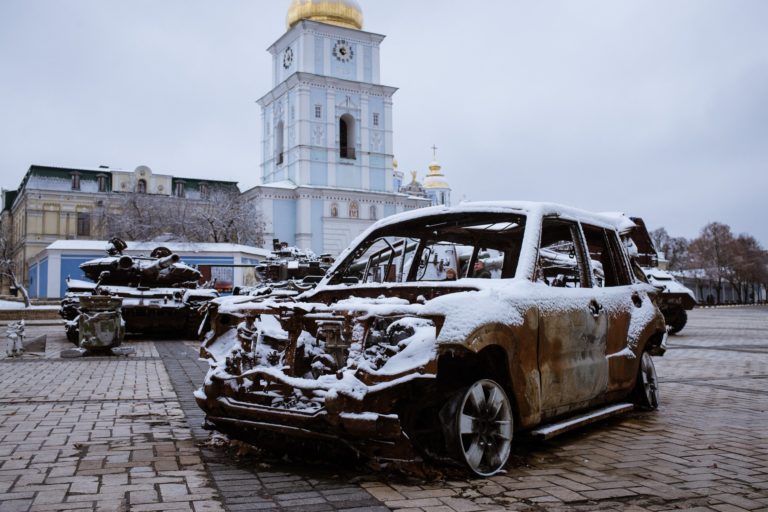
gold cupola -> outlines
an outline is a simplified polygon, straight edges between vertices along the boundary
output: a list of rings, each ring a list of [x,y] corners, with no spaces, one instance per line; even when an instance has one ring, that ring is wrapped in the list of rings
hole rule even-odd
[[[445,180],[445,176],[441,171],[441,166],[438,162],[434,161],[429,165],[430,172],[425,178],[423,184],[425,189],[450,189],[450,187]]]
[[[363,24],[363,13],[356,0],[292,0],[287,16],[287,29],[291,28],[302,20],[309,20],[352,29],[362,30]]]

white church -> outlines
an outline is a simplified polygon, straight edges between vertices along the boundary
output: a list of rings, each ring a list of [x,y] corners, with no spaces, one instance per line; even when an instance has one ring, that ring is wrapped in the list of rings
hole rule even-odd
[[[273,89],[257,101],[261,108],[263,133],[261,165],[262,183],[244,193],[247,198],[260,203],[265,223],[265,240],[276,239],[319,253],[337,254],[360,233],[378,219],[400,212],[435,204],[450,204],[450,189],[437,162],[433,162],[423,185],[417,182],[415,172],[411,183],[404,183],[393,154],[392,99],[397,89],[380,83],[380,45],[385,36],[364,31],[362,10],[354,0],[293,0],[288,12],[286,33],[271,46]]]

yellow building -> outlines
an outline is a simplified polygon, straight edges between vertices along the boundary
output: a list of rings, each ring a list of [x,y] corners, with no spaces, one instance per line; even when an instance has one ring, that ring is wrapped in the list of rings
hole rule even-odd
[[[148,166],[140,166],[131,171],[103,167],[87,169],[32,165],[25,175],[18,189],[14,191],[2,191],[2,221],[12,223],[14,244],[19,246],[15,258],[17,272],[29,284],[28,264],[31,259],[56,240],[102,240],[111,238],[111,234],[105,232],[107,213],[114,213],[119,206],[120,194],[130,192],[191,199],[204,199],[212,186],[237,189],[235,182],[181,178],[170,175],[154,173]]]

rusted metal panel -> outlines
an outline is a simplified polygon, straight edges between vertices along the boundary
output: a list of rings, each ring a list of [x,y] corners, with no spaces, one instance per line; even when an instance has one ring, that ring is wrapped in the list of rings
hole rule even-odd
[[[480,434],[471,408],[483,402],[511,412],[497,432],[502,437],[538,426],[545,420],[628,398],[634,388],[641,352],[660,343],[665,325],[650,297],[654,288],[632,280],[627,268],[614,267],[611,288],[592,278],[594,264],[579,227],[579,211],[568,211],[564,221],[544,208],[532,209],[526,220],[523,207],[506,214],[501,208],[452,212],[383,223],[337,261],[317,288],[294,298],[237,298],[215,301],[206,308],[208,331],[200,353],[212,367],[195,397],[212,426],[255,443],[274,442],[273,434],[302,439],[336,440],[372,458],[398,460],[461,453],[466,438]],[[506,458],[506,448],[487,459],[475,457],[476,444],[469,443],[462,457],[478,475],[492,474],[496,459]],[[475,262],[485,259],[490,279],[468,278]],[[541,219],[555,223],[561,230],[548,236]],[[592,224],[609,227],[609,220],[584,214]],[[452,274],[445,271],[450,264],[461,268]],[[456,255],[448,264],[440,254]],[[561,245],[562,237],[572,237],[570,244]],[[542,260],[553,263],[542,272]],[[539,238],[550,244],[539,248]]]

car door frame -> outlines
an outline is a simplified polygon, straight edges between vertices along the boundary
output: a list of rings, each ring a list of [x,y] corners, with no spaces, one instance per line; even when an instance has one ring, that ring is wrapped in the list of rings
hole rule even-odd
[[[557,306],[553,308],[540,305],[539,313],[538,359],[540,375],[542,414],[543,419],[557,417],[586,407],[604,395],[608,382],[608,363],[605,357],[608,328],[607,315],[596,299],[591,276],[592,266],[587,262],[588,256],[584,234],[578,219],[558,217],[543,217],[538,249],[541,250],[541,243],[548,222],[567,223],[571,228],[571,236],[575,245],[577,263],[581,277],[581,288],[549,288],[553,301]],[[537,270],[539,264],[537,255]]]

